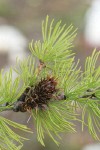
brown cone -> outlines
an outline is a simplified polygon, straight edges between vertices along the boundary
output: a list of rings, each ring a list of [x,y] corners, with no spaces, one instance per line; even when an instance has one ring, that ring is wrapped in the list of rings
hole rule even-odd
[[[40,108],[42,109],[47,106],[50,100],[57,91],[56,87],[57,83],[57,82],[54,77],[50,77],[48,76],[47,78],[41,79],[41,81],[34,87],[31,86],[30,88],[26,88],[26,89],[22,95],[20,97],[15,105],[14,111],[19,111],[24,112],[28,110],[30,110],[36,108]],[[17,109],[16,107],[17,105]]]

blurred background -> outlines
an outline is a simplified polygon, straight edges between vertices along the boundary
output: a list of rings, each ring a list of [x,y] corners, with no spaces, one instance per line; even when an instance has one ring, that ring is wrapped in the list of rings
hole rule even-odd
[[[55,18],[57,22],[60,18],[64,24],[65,22],[68,26],[72,23],[78,29],[76,38],[74,42],[75,47],[73,49],[76,54],[76,60],[81,58],[80,65],[83,66],[84,64],[85,58],[92,53],[93,49],[97,48],[98,51],[100,47],[100,0],[43,0],[19,0],[21,1],[15,0],[0,0],[0,69],[4,67],[7,71],[11,65],[15,65],[17,55],[21,59],[27,56],[29,52],[28,44],[33,38],[35,42],[35,40],[42,39],[41,32],[41,21],[46,18],[47,13],[51,18]],[[75,134],[61,135],[63,139],[59,148],[54,144],[50,138],[46,137],[45,140],[46,148],[42,147],[36,140],[36,135],[35,130],[33,135],[28,135],[26,136],[32,140],[26,141],[22,150],[28,150],[26,149],[33,150],[100,150],[100,145],[95,146],[93,149],[84,146],[86,145],[96,143],[90,136],[86,129],[82,134],[81,129],[81,125],[77,123],[77,133]],[[17,113],[16,115],[12,112],[6,112],[2,114],[4,115],[12,120],[25,124],[25,123],[34,130],[34,123],[30,120],[28,124],[26,123],[29,117],[28,113]]]

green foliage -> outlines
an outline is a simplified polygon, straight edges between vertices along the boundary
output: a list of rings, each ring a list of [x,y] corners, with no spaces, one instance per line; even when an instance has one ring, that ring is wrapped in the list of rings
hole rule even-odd
[[[78,117],[82,116],[81,123],[82,121],[82,131],[85,124],[88,128],[89,132],[95,139],[99,140],[100,124],[100,66],[96,68],[96,63],[100,53],[95,50],[93,51],[92,55],[87,58],[85,62],[85,68],[83,72],[79,66],[79,60],[75,64],[74,58],[74,54],[71,50],[73,46],[72,42],[76,35],[76,31],[71,24],[68,28],[66,25],[61,25],[61,21],[60,21],[54,25],[54,18],[49,25],[49,17],[47,16],[45,21],[43,21],[42,25],[42,29],[43,41],[36,41],[35,43],[31,42],[29,45],[32,55],[22,61],[17,59],[16,67],[5,74],[1,70],[0,79],[0,111],[3,111],[7,109],[13,109],[14,104],[21,95],[26,88],[31,86],[35,87],[40,81],[48,76],[51,76],[55,78],[57,82],[57,86],[58,92],[51,99],[47,106],[43,109],[37,108],[30,111],[33,117],[33,122],[36,128],[37,132],[37,138],[40,143],[45,146],[44,140],[45,134],[48,134],[57,145],[60,145],[55,137],[56,136],[60,139],[59,133],[64,132],[76,132],[74,122],[72,121],[76,120],[79,121]],[[2,117],[0,117],[0,140],[2,144],[0,148],[4,150],[8,149],[13,150],[17,149],[21,149],[22,143],[20,141],[24,139],[18,135],[11,130],[8,126],[9,125],[14,127],[26,131],[30,131],[26,127],[13,122]],[[13,69],[17,73],[17,77],[13,82],[12,77],[12,73]],[[16,147],[13,141],[19,142],[19,147]],[[4,106],[5,102],[9,102],[9,106]]]
[[[88,97],[84,99],[87,102],[84,102],[82,115],[83,119],[87,113],[87,122],[90,134],[92,134],[92,135],[95,139],[99,140],[99,134],[98,134],[100,131],[100,99],[98,94],[97,96],[97,92],[99,95],[100,91],[100,66],[98,67],[96,67],[96,63],[98,58],[100,55],[100,51],[98,52],[95,51],[97,50],[94,50],[91,56],[92,57],[87,57],[85,64],[85,70],[82,81],[85,87],[87,87],[87,89],[91,89],[89,94],[95,96],[93,99],[91,99],[91,96]],[[95,92],[95,95],[94,94]]]
[[[37,129],[37,138],[40,143],[44,146],[45,146],[43,139],[44,141],[44,133],[48,134],[58,146],[60,144],[55,140],[54,135],[55,135],[59,138],[60,138],[59,133],[62,132],[75,132],[75,128],[73,123],[71,123],[71,120],[75,120],[76,119],[74,113],[72,109],[70,109],[70,105],[67,106],[67,103],[64,101],[63,101],[59,103],[57,102],[53,102],[49,105],[49,109],[44,111],[38,110],[36,111],[38,112],[33,111],[32,114],[34,118],[35,121],[33,122],[36,122],[35,125]]]
[[[11,126],[18,129],[22,130],[26,132],[29,132],[29,130],[26,126],[22,125],[20,125],[17,123],[11,121],[5,118],[0,116],[0,149],[5,150],[9,150],[7,149],[12,150],[16,150],[14,149],[19,150],[20,150],[23,145],[23,140],[28,140],[26,139],[25,138],[20,136],[10,129],[9,126]]]
[[[9,110],[14,106],[12,106],[13,104],[18,98],[21,94],[24,88],[23,89],[23,85],[20,89],[19,87],[20,79],[17,77],[13,82],[12,77],[12,69],[10,69],[9,72],[3,73],[3,69],[1,72],[0,77],[0,112],[4,111],[5,110]],[[7,149],[12,150],[20,150],[23,144],[23,140],[27,140],[25,138],[20,136],[10,129],[10,127],[16,128],[20,130],[22,130],[26,132],[30,132],[30,129],[29,129],[25,126],[14,122],[7,119],[1,116],[0,117],[0,149],[5,150],[9,150]],[[5,106],[6,102],[10,104],[11,105]]]
[[[20,96],[24,89],[22,85],[22,87],[19,87],[20,79],[17,77],[13,82],[12,75],[12,67],[9,71],[4,73],[3,70],[1,71],[0,76],[0,105],[5,103],[8,102],[12,103],[16,101],[16,99]]]
[[[69,60],[65,58],[68,58],[73,55],[72,51],[70,50],[73,46],[72,42],[76,35],[76,30],[74,30],[72,25],[66,28],[66,24],[62,26],[61,25],[61,21],[60,21],[55,25],[53,25],[54,21],[54,18],[51,22],[49,26],[48,19],[49,18],[47,15],[46,20],[47,21],[43,21],[42,25],[42,29],[43,41],[44,42],[36,41],[33,46],[33,40],[30,44],[30,49],[33,55],[37,57],[40,60],[45,63],[47,64],[45,65],[50,65],[51,67],[51,63],[53,64],[56,60],[56,65],[63,61],[64,62],[69,62]]]
[[[17,65],[15,69],[14,67],[15,72],[19,75],[19,77],[27,88],[28,85],[34,85],[36,82],[37,75],[36,77],[35,72],[35,58],[32,57],[34,56],[28,56],[28,58],[23,60],[24,61],[22,61],[18,59],[17,60]],[[34,77],[33,75],[34,73]]]

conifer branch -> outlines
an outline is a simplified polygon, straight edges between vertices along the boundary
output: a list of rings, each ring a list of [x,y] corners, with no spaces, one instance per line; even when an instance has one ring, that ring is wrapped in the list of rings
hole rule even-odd
[[[9,111],[11,110],[15,112],[28,112],[32,115],[37,132],[37,138],[40,143],[45,147],[44,138],[47,133],[58,146],[58,141],[54,137],[55,134],[60,139],[59,132],[76,132],[74,120],[79,121],[78,116],[81,116],[82,128],[83,131],[85,124],[88,128],[89,132],[96,140],[100,140],[98,132],[100,131],[100,66],[96,68],[96,63],[100,55],[100,51],[94,50],[91,56],[87,57],[84,65],[85,71],[82,71],[79,65],[79,59],[76,64],[74,59],[75,55],[72,51],[73,44],[72,43],[76,35],[76,28],[75,30],[71,24],[68,28],[66,25],[61,25],[61,21],[57,22],[54,26],[54,18],[49,24],[49,17],[47,16],[45,21],[43,21],[42,25],[42,29],[43,41],[38,41],[34,42],[32,41],[29,45],[30,50],[32,54],[26,58],[22,61],[18,59],[17,60],[15,68],[11,68],[8,72],[4,73],[1,70],[0,77],[0,112],[5,111]],[[8,126],[9,125],[29,133],[30,130],[26,127],[22,125],[13,122],[2,117],[0,117],[0,128],[1,132],[0,139],[2,142],[0,149],[5,150],[3,149],[16,150],[14,149],[20,150],[22,146],[22,142],[24,139],[12,131]],[[12,77],[13,70],[17,73],[17,77],[13,82]],[[11,140],[11,139],[19,144],[18,148]],[[77,113],[77,109],[82,111]],[[4,138],[1,137],[4,135]]]

